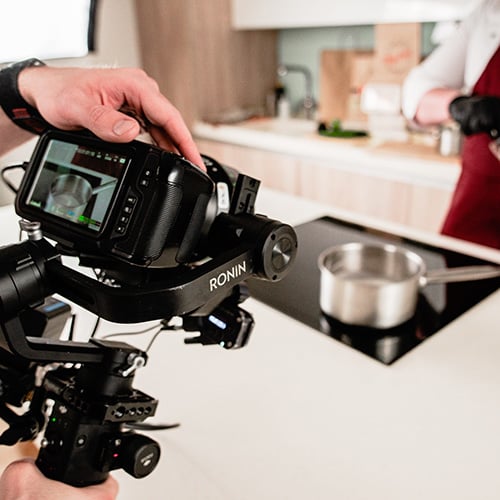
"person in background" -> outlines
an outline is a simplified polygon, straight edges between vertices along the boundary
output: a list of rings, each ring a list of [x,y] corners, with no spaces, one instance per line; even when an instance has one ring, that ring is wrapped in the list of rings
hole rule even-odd
[[[179,153],[203,169],[203,162],[187,127],[178,111],[159,90],[157,83],[139,69],[94,69],[49,67],[34,58],[10,66],[0,71],[0,155],[30,139],[33,133],[39,133],[50,126],[65,130],[88,129],[102,139],[114,142],[128,142],[136,138],[142,130],[140,122],[146,123],[148,132],[159,146]],[[65,500],[111,500],[117,497],[118,487],[116,480],[110,476],[103,484],[82,488],[76,488],[46,478],[29,458],[11,463],[0,477],[0,500],[38,499]]]
[[[418,66],[410,72],[403,86],[402,110],[407,118],[423,126],[442,124],[450,120],[458,121],[465,136],[462,151],[462,169],[441,233],[495,248],[500,248],[500,162],[498,153],[500,139],[500,0],[484,0],[460,25],[456,32],[433,52]]]

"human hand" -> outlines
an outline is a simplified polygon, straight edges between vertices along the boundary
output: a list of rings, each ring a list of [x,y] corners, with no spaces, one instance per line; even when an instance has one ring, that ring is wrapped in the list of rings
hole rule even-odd
[[[194,163],[203,168],[203,162],[189,131],[179,112],[160,91],[157,83],[142,70],[131,68],[60,68],[45,66],[25,68],[19,75],[18,85],[20,93],[29,104],[37,108],[44,119],[54,126],[64,130],[72,130],[86,128],[102,139],[114,142],[128,142],[137,137],[141,130],[138,120],[120,111],[125,108],[148,124],[148,131],[159,146],[165,149],[178,152]]]
[[[110,476],[104,483],[96,485],[80,488],[73,487],[57,481],[46,478],[39,470],[31,459],[24,459],[12,463],[6,468],[0,479],[0,500],[114,500],[118,492],[118,484],[116,480]]]
[[[495,140],[490,141],[489,146],[489,148],[491,152],[494,156],[500,163],[500,137]]]
[[[459,123],[464,134],[469,135],[482,132],[486,132],[495,137],[500,133],[500,98],[492,96],[459,96],[450,103],[449,109],[451,116]]]

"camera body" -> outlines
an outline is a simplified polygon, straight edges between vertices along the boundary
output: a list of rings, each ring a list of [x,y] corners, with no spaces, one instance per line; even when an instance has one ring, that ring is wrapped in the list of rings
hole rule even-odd
[[[214,190],[214,183],[206,173],[179,155],[165,151],[153,145],[137,141],[125,144],[105,143],[93,136],[52,130],[40,138],[30,160],[16,199],[16,211],[23,218],[40,221],[43,233],[67,249],[90,254],[112,256],[136,265],[148,265],[159,257],[166,247],[174,253],[176,262],[187,261],[195,249],[204,224],[208,205]]]

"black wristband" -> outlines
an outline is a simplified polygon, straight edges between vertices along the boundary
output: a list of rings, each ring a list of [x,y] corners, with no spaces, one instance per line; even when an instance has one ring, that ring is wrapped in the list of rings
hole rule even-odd
[[[36,134],[41,134],[51,127],[42,117],[36,109],[24,100],[19,91],[18,84],[18,77],[20,72],[27,67],[44,66],[45,64],[37,59],[34,58],[12,64],[0,70],[0,105],[6,114],[15,124],[24,129]]]

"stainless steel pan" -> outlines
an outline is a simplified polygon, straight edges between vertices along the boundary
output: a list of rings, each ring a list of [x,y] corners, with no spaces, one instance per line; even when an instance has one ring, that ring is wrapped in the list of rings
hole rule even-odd
[[[332,317],[347,324],[367,326],[383,329],[396,326],[408,320],[414,315],[420,289],[431,283],[444,283],[492,278],[500,276],[500,266],[472,266],[426,271],[425,263],[418,254],[394,245],[370,245],[359,243],[349,243],[329,248],[321,253],[318,260],[321,275],[320,280],[320,306],[323,312]]]
[[[46,208],[49,212],[64,214],[65,217],[78,221],[79,218],[83,213],[93,195],[109,189],[116,184],[116,180],[109,181],[97,187],[93,188],[89,181],[81,176],[73,174],[61,174],[56,177],[52,183],[47,200]]]

